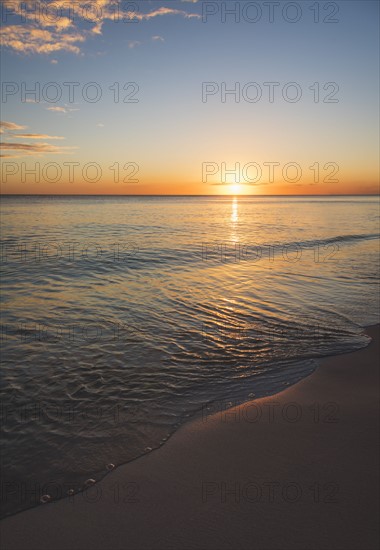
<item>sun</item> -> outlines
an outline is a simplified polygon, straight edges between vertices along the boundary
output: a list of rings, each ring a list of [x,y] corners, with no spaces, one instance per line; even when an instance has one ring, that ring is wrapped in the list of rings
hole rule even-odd
[[[232,184],[229,186],[231,193],[232,194],[237,195],[235,194],[240,194],[242,191],[242,187],[240,183],[234,183],[236,184]]]

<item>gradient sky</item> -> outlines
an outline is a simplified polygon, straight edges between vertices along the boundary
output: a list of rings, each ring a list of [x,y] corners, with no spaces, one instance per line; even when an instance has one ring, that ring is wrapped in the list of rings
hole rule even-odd
[[[2,3],[3,38],[2,59],[2,193],[103,194],[369,194],[378,192],[379,140],[379,38],[377,1],[298,2],[300,20],[292,23],[286,20],[297,17],[296,8],[281,2],[274,6],[274,21],[269,22],[269,8],[266,2],[239,2],[164,1],[117,2],[108,0],[92,0],[96,13],[82,11],[89,2],[52,1],[43,2],[10,1]],[[247,101],[241,93],[239,103],[229,94],[222,103],[222,82],[229,88],[254,82],[260,86],[263,96],[255,103]],[[293,103],[282,98],[283,85],[296,82],[302,92],[301,100]],[[103,95],[98,102],[85,101],[82,94],[89,82],[96,82]],[[220,91],[202,101],[202,82],[214,82]],[[138,85],[134,104],[122,101],[134,88],[122,89],[128,81]],[[41,87],[40,97],[22,96],[22,88],[32,88],[37,82]],[[223,23],[223,4],[230,9],[236,4],[240,17],[228,15]],[[263,82],[279,82],[272,102],[268,100],[269,88]],[[338,85],[339,89],[332,98],[339,101],[328,103],[322,101]],[[321,98],[315,103],[314,91],[308,88],[317,82]],[[115,90],[109,90],[115,82],[120,87],[120,101],[115,103]],[[236,176],[222,176],[222,162],[228,171],[237,168]],[[54,4],[49,18],[41,9],[41,4]],[[71,99],[65,82],[78,82]],[[296,162],[301,172],[290,166],[284,178],[284,165]],[[41,174],[39,183],[27,172],[34,169]],[[255,9],[263,10],[258,22],[249,22],[256,14]],[[99,181],[93,181],[100,175],[90,163],[97,163],[102,171]],[[322,180],[338,169],[333,182]],[[271,179],[268,163],[277,163]],[[72,180],[68,163],[76,163]],[[114,181],[117,162],[119,166],[119,182]],[[56,90],[62,91],[62,97],[54,103]],[[96,91],[93,86],[86,89],[92,98]],[[134,8],[134,23],[126,12]],[[137,182],[130,182],[137,166]],[[319,167],[319,181],[315,181],[317,162]],[[336,83],[324,91],[325,83]],[[253,87],[249,87],[249,97],[253,97]],[[218,12],[206,17],[205,11]],[[47,91],[45,84],[54,83]],[[27,3],[29,12],[22,11]]]

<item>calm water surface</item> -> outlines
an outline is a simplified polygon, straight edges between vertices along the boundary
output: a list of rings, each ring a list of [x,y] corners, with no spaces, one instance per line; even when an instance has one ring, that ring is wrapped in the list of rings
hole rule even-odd
[[[379,199],[367,197],[292,198],[202,197],[37,197],[4,197],[2,207],[2,334],[3,354],[1,383],[3,438],[2,464],[5,475],[2,498],[5,515],[38,504],[41,495],[64,496],[69,489],[80,490],[88,478],[99,479],[107,473],[107,464],[119,465],[163,444],[179,425],[193,414],[276,392],[314,371],[318,357],[357,349],[367,344],[362,327],[379,321],[378,287]]]

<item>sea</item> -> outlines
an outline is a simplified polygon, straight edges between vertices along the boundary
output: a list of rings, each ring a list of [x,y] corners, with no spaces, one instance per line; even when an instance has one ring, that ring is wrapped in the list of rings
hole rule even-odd
[[[1,497],[3,516],[83,491],[119,466],[161,447],[179,427],[190,419],[264,396],[271,396],[312,373],[322,357],[361,349],[370,343],[363,327],[379,322],[379,198],[367,196],[288,197],[276,196],[17,196],[2,197],[1,218],[2,317],[1,322],[2,360],[1,368],[2,480]]]

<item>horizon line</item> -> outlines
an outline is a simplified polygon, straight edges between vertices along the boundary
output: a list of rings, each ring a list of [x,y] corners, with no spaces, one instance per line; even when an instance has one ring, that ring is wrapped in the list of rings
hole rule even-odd
[[[357,196],[380,197],[380,192],[378,193],[359,193],[321,194],[245,194],[218,194],[220,195],[212,194],[154,194],[106,194],[102,193],[98,194],[88,194],[56,193],[0,193],[0,197],[19,196],[37,196],[41,197],[46,196],[52,197],[53,196],[58,196],[62,197],[66,196],[73,197],[139,197],[233,197],[237,198],[248,197],[252,198],[253,197],[332,197],[349,196],[353,197]]]

